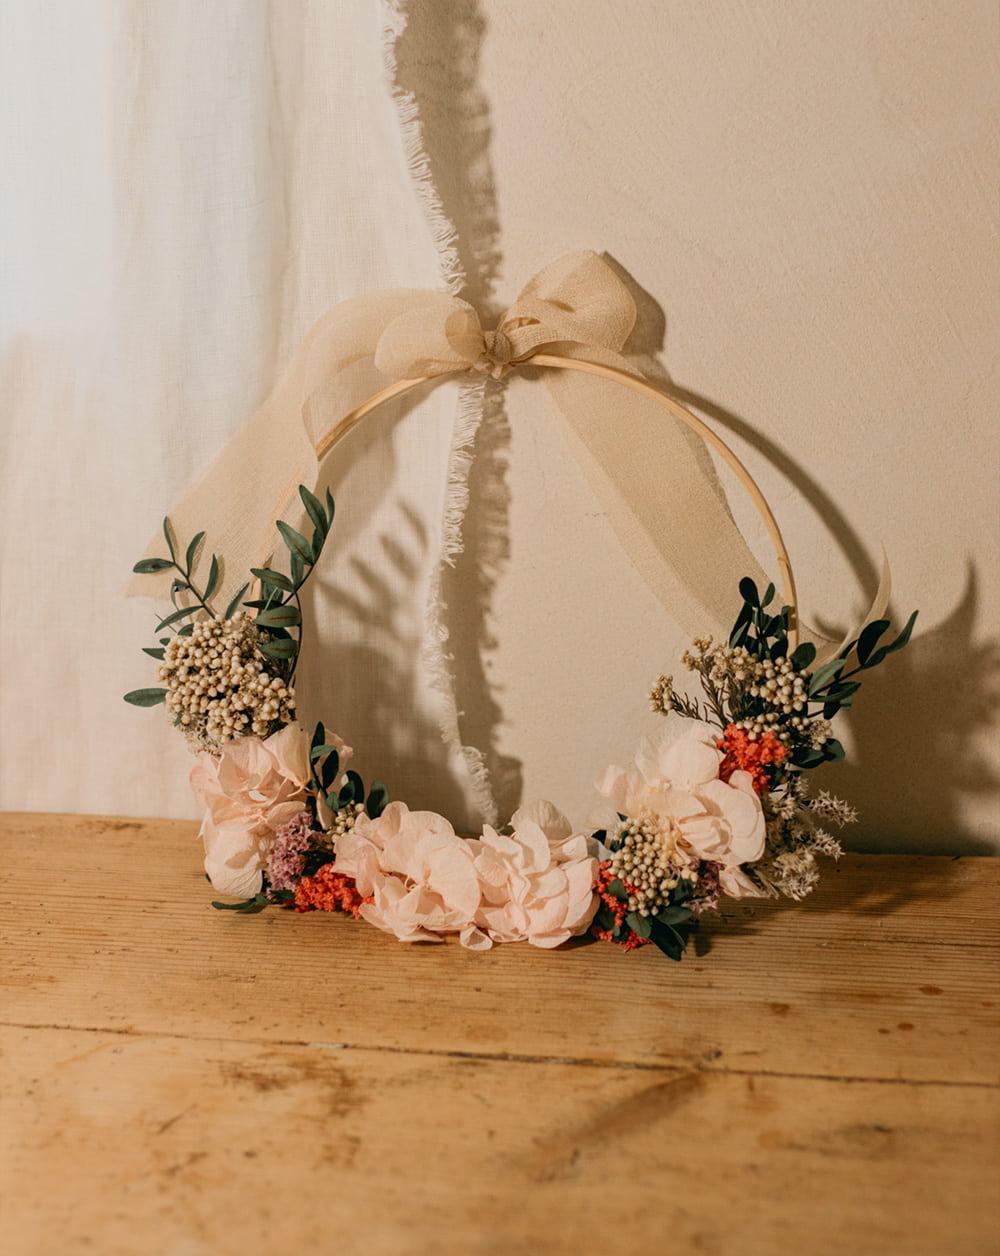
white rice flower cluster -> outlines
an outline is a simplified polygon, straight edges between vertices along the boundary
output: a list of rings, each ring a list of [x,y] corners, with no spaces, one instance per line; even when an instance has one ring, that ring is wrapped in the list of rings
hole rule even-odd
[[[209,619],[195,623],[190,636],[175,636],[168,644],[158,673],[167,690],[165,706],[175,716],[192,749],[218,753],[224,744],[240,736],[266,737],[294,719],[295,699],[293,688],[269,671],[266,658],[259,651],[260,634],[248,614],[242,613],[230,620]]]
[[[736,721],[735,726],[747,732],[750,739],[755,740],[769,731],[787,744],[795,733],[812,738],[811,722],[806,715],[808,700],[808,677],[796,671],[789,659],[775,661],[755,659],[744,646],[717,645],[713,649],[710,638],[694,641],[695,654],[688,650],[682,657],[684,664],[691,670],[700,672],[729,698],[735,688],[766,704],[766,709],[753,717]]]
[[[669,902],[671,891],[676,888],[680,879],[697,881],[696,870],[677,849],[670,821],[644,809],[636,818],[626,818],[618,834],[623,844],[611,857],[611,873],[634,889],[628,895],[628,909],[642,916],[655,915],[658,910]]]
[[[365,813],[365,804],[360,803],[343,804],[332,818],[326,831],[326,839],[335,850],[338,839],[353,829],[355,823],[360,816]]]

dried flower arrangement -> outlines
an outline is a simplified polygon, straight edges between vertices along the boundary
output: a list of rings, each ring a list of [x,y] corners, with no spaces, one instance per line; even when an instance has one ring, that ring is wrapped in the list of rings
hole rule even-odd
[[[205,533],[196,534],[182,554],[168,519],[162,526],[168,557],[144,558],[133,569],[138,574],[176,573],[169,589],[174,608],[158,623],[158,645],[145,651],[159,662],[160,687],[131,691],[125,701],[144,707],[163,705],[198,757],[190,782],[204,816],[201,828],[207,874],[217,892],[238,900],[212,906],[249,914],[276,903],[300,911],[344,911],[406,941],[435,941],[454,933],[471,950],[519,940],[550,948],[587,932],[632,950],[650,943],[678,961],[699,918],[726,897],[806,895],[818,880],[817,856],[838,856],[841,846],[824,824],[842,826],[855,818],[851,808],[823,791],[809,796],[806,773],[844,755],[830,721],[854,701],[861,675],[908,642],[916,615],[892,638],[888,619],[876,619],[820,667],[812,643],[793,644],[790,606],[774,607],[774,586],[761,593],[749,577],[740,583],[742,605],[727,643],[697,640],[682,661],[700,683],[700,698],[675,689],[672,677],[660,675],[651,692],[652,707],[669,718],[662,737],[643,743],[629,768],[609,767],[596,785],[613,809],[611,822],[597,831],[577,831],[555,807],[544,801],[519,809],[503,832],[487,825],[477,838],[461,838],[445,818],[392,801],[378,780],[369,789],[348,765],[353,751],[320,723],[311,735],[296,722],[294,679],[303,623],[299,593],[317,562],[333,523],[334,503],[300,485],[299,496],[313,527],[311,539],[281,520],[276,526],[287,551],[287,571],[257,567],[220,615],[212,603],[219,586],[220,560],[213,553],[203,585],[196,578]]]

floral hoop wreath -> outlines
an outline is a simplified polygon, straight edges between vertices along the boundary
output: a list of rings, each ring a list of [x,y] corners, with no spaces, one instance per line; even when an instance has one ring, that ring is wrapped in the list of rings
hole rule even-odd
[[[808,794],[807,772],[845,754],[829,723],[860,689],[859,675],[908,643],[917,612],[892,639],[889,620],[878,616],[824,658],[812,642],[802,641],[792,568],[781,532],[760,489],[732,450],[696,415],[628,369],[536,349],[569,336],[536,337],[530,353],[511,355],[510,336],[481,332],[479,356],[398,380],[364,401],[315,442],[317,460],[376,407],[431,380],[471,368],[499,376],[518,362],[599,377],[638,393],[699,434],[732,469],[757,508],[775,551],[785,601],[747,577],[738,583],[742,603],[727,641],[699,638],[681,659],[702,692],[694,697],[660,674],[649,697],[654,710],[673,716],[661,738],[643,742],[629,768],[609,767],[595,784],[608,803],[608,823],[597,831],[577,831],[550,802],[521,807],[502,831],[487,824],[477,838],[461,838],[445,818],[392,801],[380,780],[367,787],[349,764],[353,750],[319,723],[311,735],[296,722],[294,678],[301,636],[301,593],[333,524],[334,500],[300,484],[298,497],[313,528],[311,538],[280,518],[274,524],[288,554],[285,564],[251,567],[248,579],[219,614],[212,600],[221,592],[223,563],[212,553],[203,575],[204,530],[182,545],[169,518],[162,522],[166,556],[146,556],[133,567],[136,575],[168,577],[172,609],[157,624],[158,644],[144,651],[159,662],[160,687],[134,690],[124,700],[143,708],[162,704],[199,758],[189,780],[201,808],[206,874],[216,891],[237,901],[211,903],[214,908],[252,914],[274,904],[303,912],[342,910],[406,941],[438,941],[453,933],[471,950],[521,940],[549,949],[586,932],[630,950],[652,943],[678,961],[701,917],[726,896],[804,897],[818,881],[817,855],[839,856],[840,844],[825,826],[854,821],[854,809],[824,791]]]

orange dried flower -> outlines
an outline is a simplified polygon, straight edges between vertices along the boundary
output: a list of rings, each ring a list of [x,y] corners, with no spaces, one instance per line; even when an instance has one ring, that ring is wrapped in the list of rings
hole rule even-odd
[[[727,783],[734,771],[743,770],[751,775],[754,792],[759,796],[767,792],[771,784],[770,766],[781,762],[788,754],[787,748],[772,731],[767,731],[752,741],[746,731],[730,723],[716,745],[725,753],[719,769],[719,778]]]
[[[360,918],[360,906],[366,900],[358,891],[354,879],[337,871],[335,863],[329,863],[320,868],[313,876],[304,877],[295,889],[294,910],[299,913],[314,910],[332,911],[339,910],[348,912],[356,918]]]

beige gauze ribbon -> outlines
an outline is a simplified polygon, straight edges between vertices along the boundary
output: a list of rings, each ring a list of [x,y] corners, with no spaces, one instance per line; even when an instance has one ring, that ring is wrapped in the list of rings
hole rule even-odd
[[[546,266],[529,282],[494,331],[484,331],[474,307],[451,295],[420,290],[385,290],[347,300],[324,313],[309,332],[280,384],[169,514],[180,542],[205,529],[209,546],[226,560],[216,603],[224,607],[254,567],[264,566],[275,549],[277,518],[294,524],[303,518],[297,486],[316,487],[319,449],[329,446],[326,436],[370,398],[370,374],[356,369],[367,359],[396,393],[425,379],[460,373],[488,374],[498,379],[547,351],[622,372],[642,381],[622,352],[636,320],[635,304],[625,284],[597,253],[581,250]],[[762,587],[768,581],[735,524],[708,454],[682,424],[665,415],[661,405],[613,380],[565,369],[548,369],[543,377],[566,426],[572,447],[630,560],[679,626],[692,635],[726,634],[739,605],[738,580],[749,575]],[[131,576],[124,589],[125,595],[169,598],[173,573]],[[144,557],[163,556],[164,542],[157,533]]]

